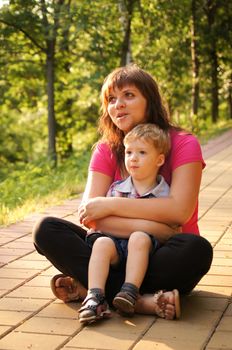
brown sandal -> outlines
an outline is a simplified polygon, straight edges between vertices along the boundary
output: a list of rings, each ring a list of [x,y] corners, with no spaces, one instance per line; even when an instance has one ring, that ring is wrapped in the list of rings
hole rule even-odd
[[[165,311],[166,309],[166,305],[171,304],[171,303],[168,302],[164,295],[165,291],[161,290],[154,294],[154,301],[157,307],[156,314],[160,317],[166,319]],[[179,293],[177,289],[173,289],[175,290],[170,291],[173,295],[174,299],[174,303],[172,305],[175,307],[175,313],[173,318],[171,319],[179,319],[181,314],[180,303]]]
[[[63,274],[57,274],[51,279],[50,283],[51,289],[54,295],[59,299],[65,302],[66,303],[76,301],[80,301],[80,296],[77,290],[77,282],[72,277],[66,276]],[[57,279],[59,279],[60,278],[65,278],[69,280],[71,284],[67,285],[61,285],[57,287],[56,284]],[[58,288],[62,288],[66,290],[67,292],[67,297],[64,299],[62,299],[57,291]]]

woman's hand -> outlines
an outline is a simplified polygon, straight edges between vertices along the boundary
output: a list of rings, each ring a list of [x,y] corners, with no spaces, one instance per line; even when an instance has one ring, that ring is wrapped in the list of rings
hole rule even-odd
[[[103,197],[97,197],[86,200],[82,203],[81,204],[78,210],[79,219],[81,224],[86,225],[84,226],[89,227],[96,226],[91,224],[93,222],[98,219],[106,217],[110,215],[111,215],[110,207],[109,202],[111,200],[110,196],[109,198]]]

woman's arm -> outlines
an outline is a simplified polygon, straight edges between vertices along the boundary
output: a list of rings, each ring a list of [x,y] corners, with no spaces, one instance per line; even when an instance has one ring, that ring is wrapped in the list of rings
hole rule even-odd
[[[92,198],[104,196],[102,197],[105,197],[108,190],[113,181],[111,177],[106,175],[102,173],[89,171],[88,176],[87,182],[85,188],[84,194],[82,199],[82,203],[83,203]]]
[[[181,231],[181,227],[177,227],[173,228],[165,224],[160,223],[141,219],[116,217],[105,217],[107,218],[100,219],[96,221],[96,229],[106,233],[110,233],[116,237],[121,238],[128,238],[132,232],[140,230],[148,233],[155,236],[160,242],[164,242],[173,235]]]
[[[196,206],[198,197],[202,173],[202,162],[193,162],[181,166],[175,169],[172,174],[172,181],[170,189],[170,197],[162,198],[137,199],[113,197],[104,198],[100,197],[91,199],[82,206],[80,207],[79,214],[84,224],[88,224],[90,221],[110,216],[133,218],[137,218],[165,223],[169,225],[183,225],[192,215]]]
[[[135,231],[140,230],[153,234],[161,241],[168,239],[172,235],[177,232],[177,231],[167,225],[147,220],[142,220],[137,218],[113,217],[107,217],[96,221],[94,225],[96,229],[105,232],[109,232],[117,237],[128,238],[131,233]],[[85,208],[85,204],[88,200],[97,196],[105,196],[112,182],[111,177],[97,172],[89,172],[86,186],[82,201],[80,208]],[[80,221],[87,226],[91,223],[89,222],[87,223]]]

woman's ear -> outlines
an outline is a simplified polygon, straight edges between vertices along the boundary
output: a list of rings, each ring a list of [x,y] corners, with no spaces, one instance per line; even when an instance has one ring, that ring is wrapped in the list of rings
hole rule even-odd
[[[160,154],[158,158],[157,165],[159,167],[160,167],[164,164],[165,160],[165,155],[164,154]]]

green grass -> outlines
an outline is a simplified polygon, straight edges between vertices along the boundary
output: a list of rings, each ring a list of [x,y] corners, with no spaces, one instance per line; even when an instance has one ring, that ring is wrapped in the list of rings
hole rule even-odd
[[[84,155],[74,156],[60,165],[55,169],[50,166],[46,161],[39,164],[27,164],[24,169],[16,170],[10,174],[7,179],[0,183],[0,225],[3,226],[8,225],[22,219],[28,214],[32,212],[42,212],[46,207],[59,204],[68,198],[72,198],[83,191],[85,184],[89,159],[89,152]]]
[[[45,160],[39,162],[28,164],[18,165],[9,173],[6,179],[0,182],[0,226],[5,226],[23,219],[29,214],[35,212],[42,212],[46,208],[55,205],[61,204],[64,200],[76,197],[83,192],[87,176],[87,172],[90,155],[90,145],[93,144],[96,133],[95,129],[78,138],[78,150],[74,156],[62,163],[55,169]],[[232,121],[220,121],[215,125],[209,122],[202,125],[197,134],[200,140],[201,144],[204,144],[210,139],[219,135],[232,127]]]
[[[232,128],[232,120],[222,120],[217,123],[218,124],[213,124],[210,122],[208,122],[208,126],[206,123],[205,127],[200,128],[200,129],[197,133],[197,135],[202,145],[206,144],[209,140],[218,136],[222,134],[228,130]]]

